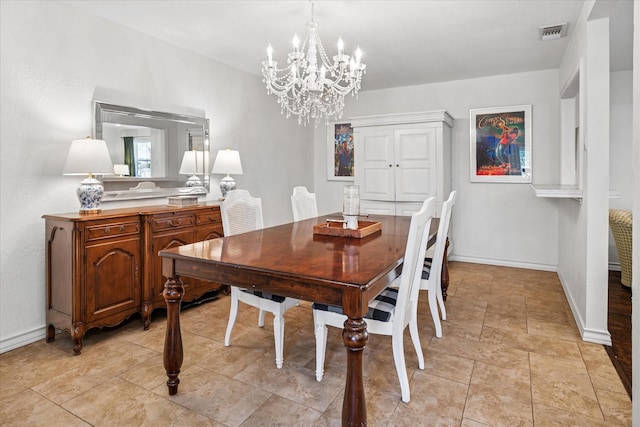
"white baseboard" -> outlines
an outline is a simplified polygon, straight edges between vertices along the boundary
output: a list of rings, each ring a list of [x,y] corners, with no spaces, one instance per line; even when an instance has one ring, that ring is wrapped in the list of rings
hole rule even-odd
[[[615,271],[621,271],[621,268],[620,263],[614,262],[609,262],[608,265],[608,270]]]
[[[472,263],[510,267],[537,270],[557,272],[557,265],[525,262],[518,261],[494,259],[463,256],[453,254],[448,257],[448,261],[455,261]]]
[[[43,339],[46,337],[45,327],[43,325],[42,327],[38,327],[26,332],[21,333],[5,339],[0,339],[0,354],[14,349]]]
[[[596,330],[587,328],[583,319],[572,296],[567,287],[566,281],[562,274],[558,272],[558,275],[566,297],[579,330],[581,336],[584,341],[611,346],[612,345],[611,336],[608,330]]]

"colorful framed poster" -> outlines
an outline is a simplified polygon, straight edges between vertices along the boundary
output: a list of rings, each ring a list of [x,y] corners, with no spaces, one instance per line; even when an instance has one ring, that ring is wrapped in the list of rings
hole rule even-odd
[[[470,182],[528,183],[532,183],[531,130],[531,105],[476,109],[470,109]]]
[[[338,181],[354,181],[354,150],[353,129],[350,123],[330,122],[327,128],[327,179]]]

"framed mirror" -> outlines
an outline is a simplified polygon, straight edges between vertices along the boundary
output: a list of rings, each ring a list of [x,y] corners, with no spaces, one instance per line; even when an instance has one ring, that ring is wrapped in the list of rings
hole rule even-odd
[[[114,175],[102,178],[105,194],[102,202],[181,195],[203,195],[209,192],[209,173],[211,166],[209,152],[209,122],[207,118],[165,112],[161,112],[94,101],[94,137],[106,141],[114,167]]]

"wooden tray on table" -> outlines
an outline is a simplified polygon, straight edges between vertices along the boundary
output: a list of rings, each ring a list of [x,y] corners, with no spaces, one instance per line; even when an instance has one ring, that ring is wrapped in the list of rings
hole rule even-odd
[[[381,230],[382,225],[381,222],[371,221],[364,221],[358,220],[358,229],[349,229],[343,228],[343,222],[329,222],[322,224],[315,225],[313,229],[314,234],[355,238],[362,238]]]

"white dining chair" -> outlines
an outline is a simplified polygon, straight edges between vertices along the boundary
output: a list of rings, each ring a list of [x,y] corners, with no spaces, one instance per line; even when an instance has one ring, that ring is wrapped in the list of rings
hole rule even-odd
[[[281,368],[283,364],[284,326],[284,313],[290,308],[299,304],[299,300],[259,291],[254,291],[231,286],[231,306],[228,324],[225,335],[225,346],[229,346],[232,332],[238,312],[239,301],[259,309],[259,315],[258,324],[260,328],[264,326],[265,310],[275,315],[273,320],[276,360],[276,367]],[[261,199],[252,197],[247,190],[232,190],[227,193],[225,199],[220,206],[224,235],[229,236],[262,229],[263,223]]]
[[[318,216],[316,197],[315,193],[310,193],[305,186],[297,186],[293,188],[293,193],[291,196],[291,201],[294,221],[298,221],[310,218],[313,218]]]
[[[424,369],[424,357],[419,338],[417,320],[417,307],[422,265],[427,244],[431,220],[435,213],[434,197],[424,202],[420,211],[412,215],[401,274],[394,282],[371,301],[365,317],[368,333],[391,336],[394,361],[401,388],[402,401],[406,403],[410,402],[410,389],[405,360],[403,338],[404,330],[408,326],[418,360],[418,369]],[[327,325],[342,329],[347,318],[340,307],[313,303],[313,308],[316,345],[316,380],[321,381],[324,374],[324,365],[327,337]]]
[[[435,246],[432,256],[425,258],[422,273],[422,277],[420,287],[421,290],[427,290],[428,296],[429,306],[436,331],[436,337],[442,338],[442,327],[440,319],[446,320],[446,311],[442,291],[442,266],[451,217],[452,210],[455,204],[457,192],[452,190],[448,199],[443,203],[438,228]]]

